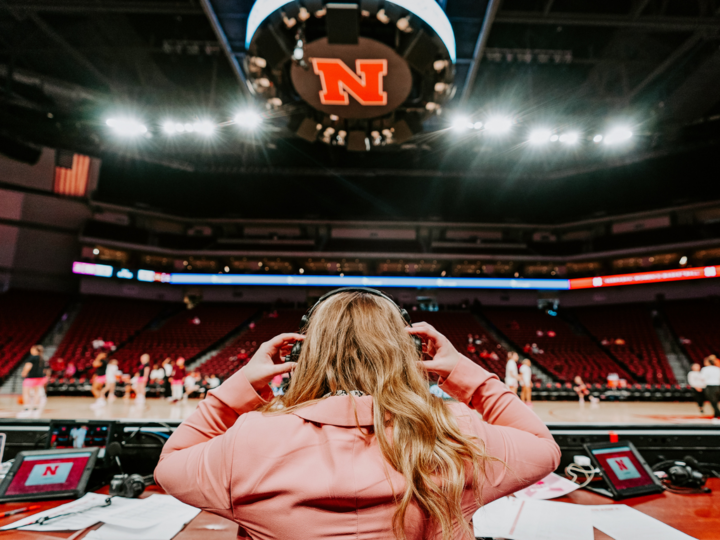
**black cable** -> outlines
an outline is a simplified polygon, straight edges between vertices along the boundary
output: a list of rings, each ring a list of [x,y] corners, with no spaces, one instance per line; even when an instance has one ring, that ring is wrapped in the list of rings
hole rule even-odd
[[[42,525],[47,522],[59,518],[82,513],[96,508],[101,508],[110,506],[112,504],[112,500],[113,496],[105,498],[105,503],[101,505],[97,505],[81,510],[53,516],[44,516],[32,522],[10,528],[6,528],[2,530],[16,530],[33,525]]]

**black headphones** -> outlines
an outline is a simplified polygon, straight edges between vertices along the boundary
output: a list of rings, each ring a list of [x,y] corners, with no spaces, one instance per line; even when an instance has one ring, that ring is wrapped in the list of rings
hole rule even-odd
[[[357,292],[364,293],[384,298],[394,305],[398,310],[401,316],[408,326],[412,326],[412,321],[408,312],[396,304],[390,297],[378,290],[370,288],[360,287],[347,287],[334,290],[327,293],[320,298],[301,319],[300,332],[306,328],[315,309],[323,302],[334,295],[346,292]],[[297,341],[293,346],[291,353],[285,359],[285,361],[297,361],[300,355],[302,348],[302,341]],[[416,336],[412,336],[414,343],[419,354],[422,354],[422,340]]]
[[[712,491],[705,486],[708,476],[706,473],[706,465],[713,465],[711,464],[701,464],[694,458],[690,456],[686,456],[683,461],[667,460],[661,462],[653,466],[653,471],[661,471],[666,474],[666,478],[662,480],[663,485],[669,492],[684,494],[692,494],[709,493]]]
[[[126,498],[137,498],[143,493],[148,483],[145,477],[138,474],[119,474],[121,475],[116,475],[111,479],[109,494],[112,496],[118,496]]]

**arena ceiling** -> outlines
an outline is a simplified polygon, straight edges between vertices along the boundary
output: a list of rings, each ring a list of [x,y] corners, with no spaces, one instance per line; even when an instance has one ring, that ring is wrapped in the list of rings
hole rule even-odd
[[[155,206],[166,186],[155,195],[141,193],[136,182],[123,182],[125,170],[139,171],[137,178],[163,177],[176,182],[178,204],[167,202],[167,210],[187,211],[189,194],[205,183],[214,187],[192,203],[199,213],[210,213],[224,191],[242,194],[243,184],[287,188],[312,178],[312,186],[330,185],[326,203],[311,202],[312,211],[295,208],[291,215],[325,215],[341,197],[362,215],[368,196],[383,218],[395,212],[387,202],[401,195],[386,185],[395,181],[403,194],[413,187],[438,194],[435,199],[448,202],[436,214],[447,220],[458,207],[466,218],[480,207],[498,219],[533,210],[538,220],[555,221],[570,216],[630,211],[718,196],[716,155],[720,142],[720,37],[720,2],[711,0],[438,0],[452,25],[457,43],[456,93],[441,115],[425,123],[424,132],[404,144],[360,154],[299,139],[285,127],[282,108],[259,131],[225,130],[211,141],[194,139],[168,141],[159,136],[130,143],[114,140],[103,124],[108,116],[123,110],[153,118],[210,116],[220,122],[252,101],[244,81],[245,31],[252,0],[0,0],[0,138],[72,150],[104,158],[107,181],[98,195]],[[532,125],[599,133],[613,120],[631,125],[635,136],[626,148],[608,151],[593,147],[544,151],[529,147],[523,138]],[[507,114],[519,126],[514,135],[499,140],[450,129],[454,118],[484,119],[493,114]],[[415,202],[410,197],[398,217],[431,217],[430,201]],[[609,194],[589,199],[585,185]]]

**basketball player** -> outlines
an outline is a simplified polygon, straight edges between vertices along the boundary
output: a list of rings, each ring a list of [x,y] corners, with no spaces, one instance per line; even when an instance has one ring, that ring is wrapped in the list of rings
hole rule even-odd
[[[700,364],[696,363],[691,365],[691,370],[687,376],[687,384],[692,387],[695,395],[695,400],[698,406],[700,414],[704,414],[704,404],[706,400],[705,391],[707,385],[702,373]]]
[[[96,399],[96,402],[90,407],[94,409],[105,406],[107,402],[104,397],[103,391],[106,381],[106,374],[108,362],[107,357],[107,353],[101,351],[97,356],[92,365],[95,370],[92,380],[91,392]]]
[[[514,352],[508,352],[508,360],[506,364],[506,368],[505,383],[512,393],[517,394],[518,386],[519,385],[518,378],[518,368],[517,361],[519,357],[518,353]]]
[[[150,360],[150,356],[147,354],[143,354],[140,359],[140,365],[138,371],[139,375],[135,389],[136,393],[136,404],[142,404],[145,400],[146,388],[151,369]]]
[[[521,392],[521,399],[530,407],[532,407],[532,379],[531,362],[529,359],[525,359],[519,369]]]
[[[30,350],[30,355],[23,367],[22,373],[23,381],[23,398],[24,410],[17,414],[17,418],[39,417],[42,404],[45,400],[46,368],[45,361],[42,355],[45,349],[40,345],[35,345]]]
[[[186,375],[185,362],[184,358],[181,357],[176,360],[171,379],[172,401],[176,402],[183,398],[184,391],[184,380]]]
[[[108,402],[112,402],[116,399],[115,392],[117,377],[119,371],[118,362],[116,359],[111,359],[108,364],[106,370],[106,375],[105,384],[102,390],[101,394],[103,398],[107,399]]]

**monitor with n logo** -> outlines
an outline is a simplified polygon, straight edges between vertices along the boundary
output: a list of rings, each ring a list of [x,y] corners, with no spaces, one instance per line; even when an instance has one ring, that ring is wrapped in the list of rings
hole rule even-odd
[[[0,502],[52,499],[75,498],[82,496],[85,492],[88,480],[97,460],[98,448],[27,451],[18,453],[11,469],[0,485]]]

